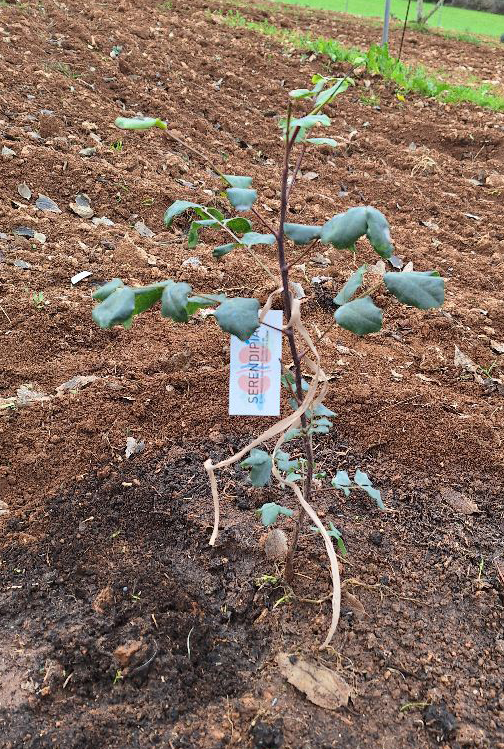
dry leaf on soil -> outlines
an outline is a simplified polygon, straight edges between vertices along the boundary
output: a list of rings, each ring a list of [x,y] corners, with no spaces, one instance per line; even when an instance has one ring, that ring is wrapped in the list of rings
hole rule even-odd
[[[282,653],[277,656],[277,662],[281,672],[288,682],[305,694],[312,703],[324,708],[334,710],[347,705],[349,700],[354,694],[354,690],[335,672],[324,666],[319,666],[314,663],[286,653]]]

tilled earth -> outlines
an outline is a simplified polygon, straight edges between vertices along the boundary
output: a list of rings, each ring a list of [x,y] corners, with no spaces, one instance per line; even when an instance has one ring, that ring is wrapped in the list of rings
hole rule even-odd
[[[502,374],[504,251],[504,116],[474,107],[453,107],[411,96],[401,102],[392,87],[363,73],[334,109],[328,135],[343,139],[338,151],[309,151],[291,203],[290,221],[316,224],[355,204],[373,204],[388,216],[398,254],[420,271],[438,267],[448,284],[444,309],[419,313],[377,294],[385,313],[384,331],[363,340],[335,328],[320,346],[324,369],[332,375],[327,405],[338,413],[336,432],[316,445],[319,464],[330,473],[360,466],[382,490],[389,512],[383,513],[363,497],[320,491],[315,500],[321,514],[342,530],[349,553],[343,564],[346,596],[341,624],[328,652],[317,651],[329,621],[329,604],[283,599],[287,590],[263,575],[278,576],[274,563],[265,559],[255,507],[281,497],[274,489],[251,491],[241,470],[222,475],[223,529],[214,550],[207,545],[213,514],[202,460],[227,456],[265,425],[247,418],[227,418],[228,341],[211,319],[196,316],[186,327],[170,323],[153,310],[137,320],[131,330],[101,331],[91,323],[91,289],[114,276],[143,284],[167,278],[189,281],[196,290],[266,298],[272,287],[243,256],[231,254],[217,264],[210,253],[224,238],[209,233],[195,250],[187,249],[188,216],[164,229],[162,213],[177,198],[227,209],[207,158],[225,173],[252,174],[263,214],[276,221],[282,153],[277,124],[290,89],[304,87],[315,72],[341,74],[346,68],[287,49],[273,40],[222,24],[223,3],[29,3],[0,6],[0,132],[3,151],[0,162],[1,498],[10,512],[1,517],[0,711],[2,748],[286,747],[320,749],[332,747],[504,747],[503,515],[504,475]],[[275,663],[278,652],[301,654],[337,670],[356,690],[349,707],[332,712],[314,706],[282,678]],[[406,59],[449,71],[458,80],[456,61],[502,86],[504,50],[408,33]],[[305,257],[292,275],[305,288],[304,318],[314,334],[330,325],[332,297],[355,267],[352,256],[323,247],[324,265]],[[303,534],[293,590],[298,599],[325,600],[330,585],[321,540]],[[158,132],[126,133],[112,127],[117,115],[159,115],[202,156],[198,158]],[[314,28],[329,17],[290,9],[276,15],[260,6],[240,11],[287,27]],[[323,33],[363,48],[375,39],[376,27],[334,19]],[[98,225],[68,208],[80,192],[88,195]],[[479,366],[476,376],[454,364],[455,346]],[[145,451],[125,459],[127,436],[145,441]],[[37,210],[38,195],[50,197],[61,213]],[[259,249],[263,262],[276,269],[268,247]],[[82,270],[92,274],[73,286],[69,279]],[[363,243],[361,258],[373,260]],[[193,255],[201,264],[182,265]]]

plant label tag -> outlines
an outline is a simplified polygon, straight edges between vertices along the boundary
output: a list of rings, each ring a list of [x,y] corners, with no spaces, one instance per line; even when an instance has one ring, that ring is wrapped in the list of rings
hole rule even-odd
[[[264,322],[280,330],[275,330],[262,324],[248,340],[244,342],[231,335],[230,359],[229,415],[276,416],[280,414],[282,335],[281,331],[283,314],[281,310],[270,310],[266,315]]]

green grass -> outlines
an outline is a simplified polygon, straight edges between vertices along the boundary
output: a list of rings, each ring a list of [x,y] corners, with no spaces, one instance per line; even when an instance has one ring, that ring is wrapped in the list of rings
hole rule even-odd
[[[493,37],[499,37],[504,31],[504,17],[496,14],[447,6],[442,8],[442,14],[435,13],[429,21],[428,26],[432,28],[438,27],[441,18],[441,27],[446,30],[461,32],[465,34],[478,34]],[[348,13],[365,17],[383,17],[384,0],[348,0]],[[345,12],[346,0],[280,0],[285,4],[290,4],[340,12]],[[391,11],[395,18],[404,20],[407,7],[407,0],[392,0]],[[411,4],[409,19],[414,22],[416,15],[415,0]],[[424,12],[428,12],[432,8],[432,4],[424,4]]]
[[[493,87],[489,84],[482,84],[471,86],[449,83],[430,73],[421,66],[410,66],[389,55],[388,50],[373,44],[368,52],[344,46],[334,40],[322,36],[318,37],[292,30],[281,29],[266,21],[258,22],[250,21],[237,11],[229,11],[221,16],[230,27],[241,27],[266,36],[270,36],[286,46],[328,57],[332,61],[342,61],[352,63],[359,57],[365,57],[367,69],[370,73],[380,74],[384,79],[395,83],[402,94],[412,92],[430,98],[436,98],[447,103],[470,103],[497,111],[504,111],[504,97],[492,91]]]

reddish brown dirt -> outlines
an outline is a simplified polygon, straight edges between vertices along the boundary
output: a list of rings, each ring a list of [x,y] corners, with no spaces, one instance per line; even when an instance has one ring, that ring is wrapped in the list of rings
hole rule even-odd
[[[158,133],[123,134],[111,125],[118,114],[157,114],[227,173],[253,174],[263,212],[276,216],[281,152],[276,116],[284,110],[287,90],[303,86],[314,72],[342,69],[283,49],[274,41],[222,26],[211,4],[173,2],[170,8],[127,0],[121,3],[10,6],[1,8],[0,143],[17,155],[1,158],[0,217],[2,399],[27,383],[51,397],[41,403],[0,410],[1,455],[0,492],[11,513],[2,517],[0,661],[0,714],[3,745],[8,748],[279,747],[503,747],[503,584],[494,561],[503,550],[503,395],[464,376],[452,363],[455,345],[498,378],[503,368],[489,341],[504,341],[502,191],[497,185],[504,172],[504,118],[472,107],[457,108],[411,97],[403,103],[377,78],[367,88],[364,76],[339,102],[329,134],[353,137],[349,145],[333,153],[309,152],[303,168],[319,175],[296,185],[290,216],[293,221],[320,222],[356,203],[372,203],[389,217],[398,253],[420,270],[438,267],[448,281],[443,311],[413,312],[378,294],[385,313],[384,332],[362,340],[338,329],[321,346],[324,368],[333,375],[328,405],[338,413],[336,436],[319,440],[316,453],[327,472],[361,466],[383,490],[390,513],[383,514],[361,496],[346,500],[328,490],[316,496],[319,510],[342,530],[350,553],[343,576],[368,613],[362,618],[347,605],[331,651],[317,653],[328,622],[328,606],[294,601],[274,607],[285,591],[281,585],[259,588],[253,581],[276,570],[263,556],[254,508],[280,496],[273,490],[251,491],[240,471],[224,476],[223,532],[214,551],[207,544],[211,519],[209,491],[201,464],[206,455],[223,456],[260,429],[255,420],[226,417],[228,341],[210,318],[175,327],[152,310],[129,330],[101,331],[91,323],[91,288],[116,275],[133,284],[168,278],[190,281],[196,289],[266,297],[271,288],[241,256],[228,255],[218,266],[210,255],[217,236],[192,251],[186,248],[187,218],[165,230],[161,215],[177,197],[225,208],[218,182],[204,164]],[[332,713],[313,706],[278,675],[274,656],[280,651],[303,653],[338,670],[357,690],[351,707]],[[330,266],[297,268],[294,276],[308,292],[303,314],[312,331],[325,329],[331,318],[330,300],[354,266],[349,256],[329,249]],[[320,540],[307,534],[302,540],[294,592],[301,598],[324,598],[329,586]],[[428,62],[441,43],[461,60],[471,56],[478,78],[489,74],[480,48],[417,34],[413,59]],[[107,216],[115,225],[97,227],[68,210],[78,191],[88,193],[97,216]],[[444,488],[460,491],[478,504],[478,513],[464,517],[445,502]],[[341,24],[333,30],[358,46],[367,44],[370,26]],[[98,377],[85,388],[56,395],[56,388],[77,374]],[[128,435],[145,440],[146,451],[125,461],[124,448]],[[57,201],[61,214],[42,213],[33,206],[39,192]],[[13,234],[22,225],[46,235],[45,245]],[[156,235],[142,239],[133,226],[141,218]],[[93,276],[72,288],[69,277],[84,269]],[[331,276],[321,293],[309,281],[314,275]],[[18,196],[17,185],[26,182],[34,194],[30,202]],[[381,98],[379,111],[362,101],[370,92]],[[181,266],[191,254],[202,259],[199,269]],[[129,662],[116,648],[136,642]],[[124,46],[117,61],[108,56],[114,44]],[[263,248],[261,258],[274,269],[274,259]],[[45,294],[38,307],[32,303],[35,291]]]

